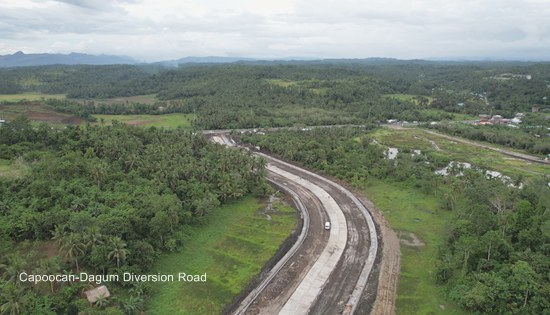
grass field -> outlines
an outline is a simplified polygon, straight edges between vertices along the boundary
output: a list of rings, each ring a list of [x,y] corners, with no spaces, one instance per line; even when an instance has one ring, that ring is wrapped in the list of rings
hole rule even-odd
[[[46,94],[36,93],[32,92],[34,93],[11,94],[0,94],[0,102],[15,102],[25,100],[30,101],[34,101],[51,98],[57,99],[61,99],[65,98],[65,94]]]
[[[399,279],[397,303],[396,302],[397,314],[466,314],[454,306],[444,297],[443,287],[436,284],[434,275],[438,252],[438,247],[443,244],[446,236],[446,223],[452,219],[452,213],[442,209],[441,201],[435,196],[425,194],[416,189],[407,187],[401,183],[389,183],[377,180],[369,180],[364,189],[366,194],[384,214],[394,230],[412,233],[423,242],[424,246],[413,246],[401,245],[401,270]],[[440,306],[445,307],[444,312]]]
[[[402,94],[385,94],[382,96],[389,98],[394,98],[403,101],[409,101],[414,103],[418,105],[419,103],[417,99],[416,101],[416,97],[420,95]],[[427,98],[428,100],[428,104],[430,104],[433,100],[433,98],[429,96],[421,96]]]
[[[266,79],[267,82],[274,85],[282,87],[287,87],[296,85],[299,82],[297,81],[286,80],[280,79]]]
[[[429,134],[420,129],[412,128],[399,130],[395,129],[384,128],[378,130],[372,135],[381,143],[388,146],[412,150],[416,149],[424,151],[428,150],[456,161],[463,162],[469,162],[476,166],[491,170],[498,171],[513,178],[521,175],[526,178],[544,175],[550,175],[550,167],[541,164],[533,163],[510,157],[494,151],[480,148],[472,145],[455,142],[435,135]]]
[[[300,86],[303,88],[305,83],[307,85],[308,80],[295,81],[291,80],[279,79],[266,79],[266,81],[270,84],[281,87],[286,88],[296,86]],[[325,93],[328,89],[329,88],[309,88],[309,91],[316,94],[321,94]]]
[[[424,113],[436,115],[440,114],[444,114],[448,115],[449,114],[453,115],[453,121],[469,121],[478,119],[479,117],[466,114],[459,113],[455,113],[447,112],[443,110],[439,109],[424,109],[422,110]]]
[[[126,124],[150,127],[152,126],[157,127],[162,127],[172,129],[179,127],[186,128],[191,128],[191,121],[195,118],[195,114],[190,114],[172,113],[174,114],[158,115],[92,115],[98,119],[98,124],[101,124],[100,120],[103,119],[106,125],[110,125],[113,120],[116,120]]]
[[[208,225],[190,228],[191,237],[184,250],[161,257],[152,273],[173,274],[184,272],[191,274],[207,274],[207,283],[194,283],[178,282],[158,283],[152,289],[152,293],[147,309],[147,314],[219,314],[232,299],[243,290],[251,279],[258,274],[262,267],[275,253],[280,245],[290,234],[296,223],[296,213],[294,209],[278,201],[274,203],[275,212],[263,213],[262,205],[254,198],[248,197],[241,201],[231,203],[221,207],[210,215]]]
[[[16,160],[15,162],[10,160],[0,159],[0,177],[14,179],[12,178],[17,178],[21,176],[27,171],[28,167],[28,166],[24,165],[24,162],[21,160]]]

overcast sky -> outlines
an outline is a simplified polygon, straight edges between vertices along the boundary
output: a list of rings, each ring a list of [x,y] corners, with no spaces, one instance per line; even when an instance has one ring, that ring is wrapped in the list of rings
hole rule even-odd
[[[125,55],[144,61],[175,59],[187,56],[236,56],[266,58],[295,57],[341,58],[391,57],[405,59],[421,58],[550,60],[550,0],[180,0],[176,1],[154,0],[0,0],[0,55],[22,51],[26,53],[63,53],[76,52]]]

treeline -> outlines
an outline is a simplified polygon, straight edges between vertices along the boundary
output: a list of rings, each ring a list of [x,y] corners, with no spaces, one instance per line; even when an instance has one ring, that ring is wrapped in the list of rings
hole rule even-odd
[[[124,272],[147,273],[159,252],[175,251],[184,246],[188,237],[185,227],[192,224],[208,224],[208,216],[219,204],[251,193],[262,195],[268,187],[264,179],[265,161],[238,150],[228,150],[219,145],[211,143],[201,135],[182,130],[168,131],[151,128],[135,128],[114,122],[113,126],[68,127],[63,130],[53,130],[44,124],[36,128],[23,119],[18,119],[0,126],[0,159],[17,159],[26,165],[28,170],[18,179],[0,178],[0,292],[0,306],[3,312],[17,308],[19,313],[39,314],[88,312],[86,313],[136,314],[143,305],[143,288],[123,289],[127,284],[110,285],[110,289],[120,293],[107,309],[97,303],[93,309],[78,296],[88,283],[57,283],[45,287],[19,282],[17,275],[21,272],[44,274],[85,271],[91,274],[120,274]],[[46,241],[56,240],[56,258],[38,259],[31,254],[21,257],[19,244],[26,241]]]
[[[436,152],[425,151],[421,156],[404,150],[395,160],[385,159],[385,148],[373,141],[368,132],[358,129],[345,129],[329,128],[306,131],[283,131],[261,135],[243,135],[242,140],[275,153],[286,159],[297,161],[309,167],[347,181],[359,187],[373,177],[387,181],[400,182],[441,198],[445,208],[455,214],[455,219],[451,222],[448,239],[440,251],[436,280],[443,284],[449,297],[465,310],[483,314],[544,314],[550,307],[550,257],[550,217],[550,190],[545,179],[541,177],[525,184],[522,189],[509,186],[498,179],[487,179],[483,173],[473,170],[452,168],[450,172],[455,175],[461,172],[465,175],[442,177],[433,171],[446,165],[451,161]]]
[[[153,113],[160,107],[171,108],[172,112],[198,113],[197,126],[206,129],[286,126],[306,123],[302,118],[307,118],[307,124],[326,124],[331,116],[334,124],[383,121],[387,119],[414,121],[439,120],[450,116],[423,109],[439,109],[449,112],[473,114],[489,113],[509,115],[530,110],[533,105],[539,105],[543,111],[550,109],[544,100],[550,83],[550,65],[525,63],[454,63],[402,62],[354,63],[333,61],[322,63],[193,65],[172,69],[149,66],[60,66],[0,69],[0,91],[36,91],[44,93],[64,93],[69,98],[92,100],[115,97],[154,94],[160,102],[152,108],[130,105],[128,111],[117,105],[104,106],[100,109],[92,108],[95,113]],[[387,94],[410,94],[423,101],[429,97],[434,101],[416,102],[402,98],[390,98]]]
[[[143,68],[135,66],[123,65],[89,66],[54,66],[24,67],[9,69],[0,69],[0,91],[8,90],[4,94],[12,94],[24,92],[38,92],[46,94],[65,94],[69,97],[86,98],[105,98],[117,96],[126,96],[146,94],[148,90],[156,90],[156,87],[147,87],[150,72]]]
[[[513,148],[522,149],[534,154],[545,155],[550,154],[550,137],[547,136],[548,132],[544,126],[536,127],[529,127],[511,128],[507,126],[475,126],[463,124],[439,124],[426,126],[444,133],[478,141],[484,141]]]

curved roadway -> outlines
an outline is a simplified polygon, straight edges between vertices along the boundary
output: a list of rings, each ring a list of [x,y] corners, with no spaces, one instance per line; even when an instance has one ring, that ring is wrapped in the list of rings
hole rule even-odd
[[[235,313],[244,314],[352,314],[360,307],[361,313],[365,313],[375,293],[378,278],[371,276],[378,247],[378,237],[374,223],[367,209],[353,194],[339,184],[311,172],[261,153],[254,153],[267,159],[268,179],[291,195],[307,220],[304,220],[304,228],[297,243],[275,266],[258,287],[253,290],[243,301]],[[211,135],[214,141],[235,147],[235,142],[224,134]],[[324,230],[323,226],[325,221],[329,221],[333,224],[330,231]],[[370,294],[364,294],[367,287]]]

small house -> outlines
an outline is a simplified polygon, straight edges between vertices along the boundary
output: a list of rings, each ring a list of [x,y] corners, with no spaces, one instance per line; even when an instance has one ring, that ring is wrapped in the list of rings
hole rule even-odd
[[[91,303],[94,303],[101,298],[106,298],[110,297],[110,293],[106,286],[104,285],[103,285],[84,292],[88,301]]]
[[[491,117],[490,115],[482,114],[480,115],[479,116],[480,123],[484,122],[488,122]]]

